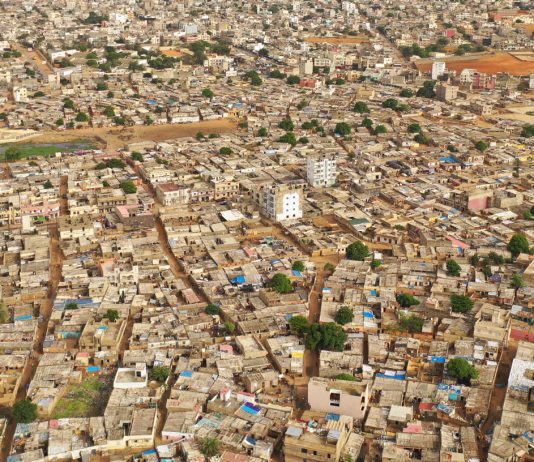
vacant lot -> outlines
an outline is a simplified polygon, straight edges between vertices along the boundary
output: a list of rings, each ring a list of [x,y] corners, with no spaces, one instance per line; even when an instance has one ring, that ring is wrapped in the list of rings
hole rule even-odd
[[[110,380],[105,381],[95,377],[96,378],[90,378],[79,384],[73,384],[64,397],[60,399],[52,414],[52,418],[58,419],[63,418],[88,417],[100,415],[105,407],[111,387]]]
[[[345,36],[341,37],[310,37],[304,38],[305,42],[312,43],[325,43],[341,45],[349,45],[354,44],[367,43],[369,40],[367,36]]]
[[[88,128],[59,131],[47,131],[31,139],[31,143],[39,144],[48,143],[60,143],[78,140],[96,140],[105,142],[108,149],[115,149],[122,148],[124,145],[144,141],[150,141],[159,142],[171,139],[195,136],[199,131],[205,134],[218,133],[227,133],[237,130],[237,120],[227,118],[216,120],[204,121],[188,124],[167,124],[163,125],[141,126],[118,128]]]
[[[449,57],[438,61],[445,61],[447,64],[447,69],[454,70],[459,73],[464,69],[475,69],[479,71],[491,74],[495,74],[499,72],[507,72],[515,76],[534,74],[534,62],[519,59],[506,52],[495,52],[497,53],[478,54],[474,56]],[[430,72],[432,67],[432,60],[419,60],[415,64],[421,72]]]

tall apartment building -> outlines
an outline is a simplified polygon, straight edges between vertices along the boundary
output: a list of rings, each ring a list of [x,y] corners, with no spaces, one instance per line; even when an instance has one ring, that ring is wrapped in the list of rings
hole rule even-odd
[[[334,185],[336,181],[337,172],[336,165],[336,160],[334,155],[321,155],[317,156],[307,156],[307,179],[309,184],[314,187],[328,187]]]
[[[275,221],[281,221],[302,218],[303,214],[303,186],[300,184],[284,184],[276,185],[264,190],[260,198],[260,204],[262,212],[265,216]]]
[[[446,64],[445,62],[435,61],[437,62],[433,62],[432,67],[431,76],[432,80],[436,80],[442,75],[446,72]]]

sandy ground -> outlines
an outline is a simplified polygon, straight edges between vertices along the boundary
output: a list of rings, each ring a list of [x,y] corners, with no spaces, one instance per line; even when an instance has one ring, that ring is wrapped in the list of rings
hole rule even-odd
[[[206,134],[231,132],[237,129],[237,120],[226,118],[217,120],[203,121],[197,123],[185,124],[142,126],[138,126],[122,128],[88,128],[60,131],[46,131],[28,141],[32,143],[58,143],[79,140],[88,140],[93,139],[107,142],[107,149],[117,149],[123,147],[124,145],[143,141],[160,141],[191,136],[195,136],[200,131]]]
[[[499,72],[507,72],[515,76],[534,74],[534,62],[519,59],[506,52],[494,52],[496,53],[479,54],[475,56],[451,57],[442,59],[447,63],[447,68],[459,72],[467,68],[471,68],[476,69],[480,72],[484,72],[492,74]],[[423,72],[429,72],[432,67],[432,60],[420,60],[416,62],[417,68]]]
[[[312,43],[325,43],[342,45],[346,45],[363,43],[367,43],[369,40],[367,36],[346,36],[342,37],[310,37],[304,38],[305,42]]]

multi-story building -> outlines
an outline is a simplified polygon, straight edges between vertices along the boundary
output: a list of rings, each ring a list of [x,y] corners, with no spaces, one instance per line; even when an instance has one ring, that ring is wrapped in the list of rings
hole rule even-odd
[[[457,98],[459,88],[455,86],[443,83],[441,83],[435,87],[436,97],[438,100],[446,102],[451,101]]]
[[[336,181],[337,170],[336,169],[336,158],[332,155],[322,155],[318,156],[307,156],[307,179],[309,184],[314,187],[328,187],[334,185]]]
[[[260,200],[260,204],[262,212],[265,216],[275,221],[281,221],[302,218],[303,214],[303,187],[301,183],[295,184],[280,184],[264,190]]]
[[[165,183],[163,184],[157,184],[155,190],[157,196],[161,203],[168,206],[171,205],[178,205],[185,204],[189,203],[190,197],[190,189],[182,185],[179,185],[175,183]]]
[[[440,76],[444,74],[446,70],[446,63],[441,61],[437,61],[432,64],[432,69],[431,74],[432,80],[437,80]]]
[[[352,433],[353,421],[352,417],[344,415],[340,415],[335,419],[329,419],[321,426],[312,416],[307,424],[301,421],[306,419],[306,412],[299,422],[289,422],[284,441],[284,456],[286,462],[338,462],[349,437]]]

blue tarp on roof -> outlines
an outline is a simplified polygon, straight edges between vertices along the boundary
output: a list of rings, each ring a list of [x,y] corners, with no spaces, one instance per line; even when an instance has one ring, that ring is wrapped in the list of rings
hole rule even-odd
[[[273,260],[271,260],[271,264],[280,264],[281,262],[281,260],[277,259]]]
[[[143,455],[147,455],[156,453],[156,450],[154,449],[149,449],[142,452]]]
[[[446,384],[442,383],[439,383],[438,386],[438,390],[443,391],[449,390],[450,386]]]
[[[99,372],[100,370],[100,366],[88,366],[86,370],[88,371],[86,372]]]
[[[338,422],[340,417],[339,414],[332,413],[328,413],[326,417],[326,420],[334,421]]]
[[[391,375],[383,373],[377,373],[376,376],[378,377],[382,377],[389,378],[397,380],[405,380],[405,372],[397,372],[393,375]]]
[[[441,162],[448,163],[456,163],[459,161],[453,156],[448,156],[444,157],[440,157],[439,159]]]
[[[364,311],[363,314],[364,318],[374,318],[374,314],[372,312]]]
[[[430,356],[430,358],[431,362],[436,363],[445,363],[446,358],[441,356]]]
[[[377,291],[374,289],[373,289],[370,291],[371,295],[376,297],[377,295]]]
[[[33,319],[32,315],[26,315],[22,316],[19,317],[15,318],[14,317],[14,321],[23,321]]]
[[[259,413],[261,409],[260,407],[256,406],[252,403],[248,402],[246,402],[242,407],[243,410],[248,413],[253,415],[257,415]]]
[[[157,103],[157,101],[150,99],[151,100],[147,100],[146,103],[150,105],[156,105]]]
[[[301,272],[297,270],[292,270],[292,274],[296,277],[303,277]]]
[[[243,275],[239,275],[231,279],[231,283],[234,284],[242,284],[246,282],[246,277]]]
[[[187,378],[192,377],[193,373],[194,372],[189,370],[185,370],[180,373],[180,377],[185,377]]]

